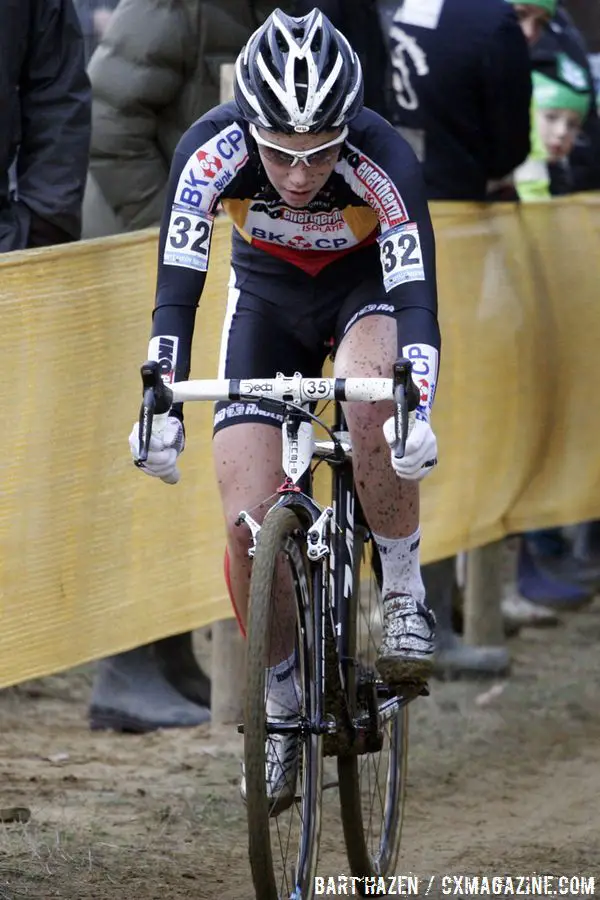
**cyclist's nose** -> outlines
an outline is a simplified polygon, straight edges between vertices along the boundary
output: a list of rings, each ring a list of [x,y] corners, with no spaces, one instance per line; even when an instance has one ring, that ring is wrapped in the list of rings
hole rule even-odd
[[[289,188],[300,191],[307,189],[311,183],[311,173],[309,168],[302,162],[301,162],[295,166],[290,167],[287,180]]]

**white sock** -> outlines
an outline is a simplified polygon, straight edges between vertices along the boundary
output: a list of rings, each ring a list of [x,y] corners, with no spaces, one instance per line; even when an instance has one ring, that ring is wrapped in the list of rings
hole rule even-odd
[[[265,672],[267,699],[266,705],[268,716],[278,717],[296,715],[299,709],[299,691],[296,678],[295,652],[286,660],[272,667],[267,667]]]
[[[378,548],[381,560],[383,580],[382,593],[383,598],[390,592],[410,595],[415,601],[424,602],[425,598],[425,592],[420,569],[420,528],[412,535],[405,538],[388,538],[373,534],[373,538]]]

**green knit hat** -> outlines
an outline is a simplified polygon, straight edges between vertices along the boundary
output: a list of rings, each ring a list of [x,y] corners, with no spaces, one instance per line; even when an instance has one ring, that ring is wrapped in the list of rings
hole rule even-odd
[[[549,12],[552,17],[555,15],[557,7],[557,0],[507,0],[507,2],[528,6],[531,5],[539,6]]]
[[[533,100],[536,107],[542,109],[567,109],[577,111],[584,119],[590,110],[592,99],[592,89],[584,69],[563,53],[558,53],[556,59],[556,67],[554,71],[544,73],[534,70],[532,74],[533,88]]]

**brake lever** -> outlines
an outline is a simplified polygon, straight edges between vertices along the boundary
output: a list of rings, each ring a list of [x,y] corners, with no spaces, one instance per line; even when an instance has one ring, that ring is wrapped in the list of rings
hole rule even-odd
[[[420,399],[418,389],[412,378],[412,362],[405,358],[401,358],[394,363],[393,374],[393,387],[395,406],[394,418],[395,424],[395,443],[393,449],[395,458],[400,459],[404,457],[409,430],[409,413],[414,411],[417,407]]]
[[[151,360],[144,363],[140,368],[143,388],[143,397],[140,410],[138,440],[139,438],[138,457],[134,464],[139,467],[148,459],[148,455],[154,417],[168,413],[172,405],[173,394],[170,388],[163,382],[160,372],[160,363]]]

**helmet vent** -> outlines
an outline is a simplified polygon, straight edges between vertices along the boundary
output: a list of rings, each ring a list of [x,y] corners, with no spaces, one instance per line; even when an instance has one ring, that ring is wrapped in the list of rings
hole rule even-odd
[[[308,94],[308,66],[305,59],[300,59],[296,61],[295,72],[296,95],[299,107],[301,111],[304,111],[306,107]]]
[[[283,34],[277,29],[275,32],[275,39],[277,48],[281,53],[286,54],[289,50],[289,46]]]
[[[337,55],[334,50],[329,53],[327,59],[322,68],[321,77],[325,80],[329,77],[334,67],[336,61]]]

